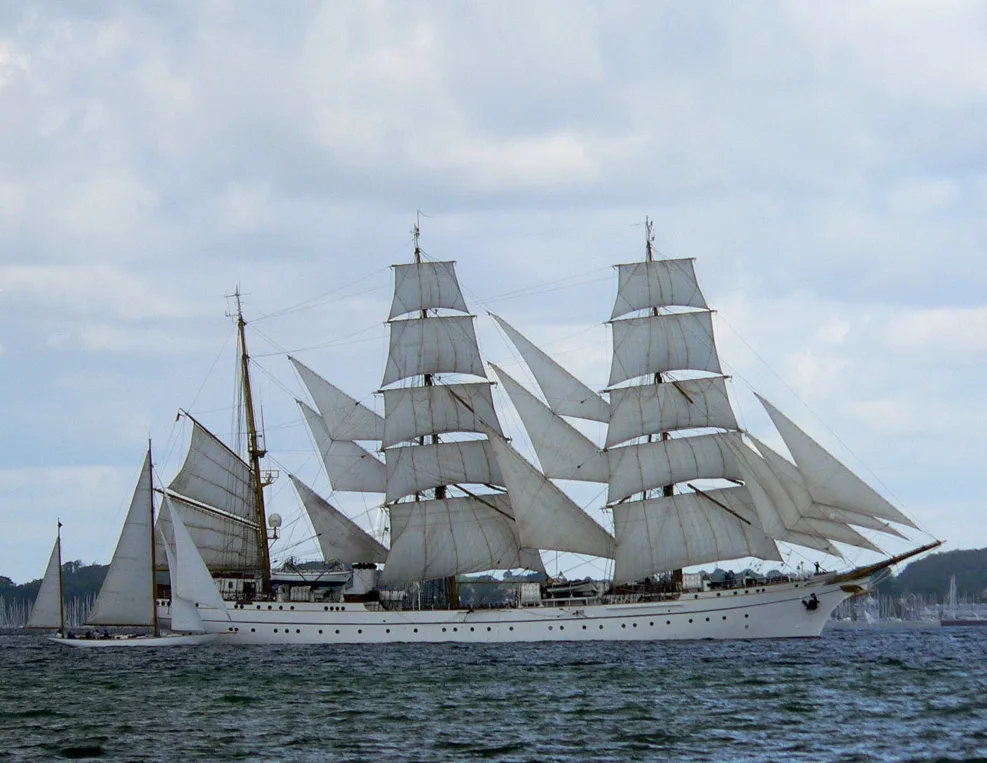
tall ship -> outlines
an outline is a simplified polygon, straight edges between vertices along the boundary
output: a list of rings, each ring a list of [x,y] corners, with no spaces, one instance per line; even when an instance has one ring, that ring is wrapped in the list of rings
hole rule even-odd
[[[815,637],[839,602],[869,590],[893,565],[940,545],[936,540],[890,557],[863,533],[899,537],[917,526],[763,397],[758,398],[792,457],[788,459],[738,424],[715,342],[711,310],[698,283],[693,259],[657,259],[649,222],[643,259],[616,266],[618,289],[609,322],[613,347],[607,388],[600,393],[587,386],[500,316],[491,316],[514,346],[538,387],[532,391],[480,355],[474,323],[452,262],[426,259],[419,246],[417,225],[412,262],[395,265],[388,348],[381,384],[383,416],[293,357],[289,360],[311,398],[297,403],[335,493],[359,493],[385,513],[387,533],[373,536],[295,475],[287,476],[308,516],[325,560],[337,566],[320,570],[272,570],[270,544],[281,519],[266,512],[265,490],[277,474],[263,467],[265,447],[252,392],[245,319],[236,299],[244,453],[228,445],[193,418],[190,451],[165,492],[222,593],[223,605],[200,601],[197,611],[206,631],[231,644],[439,642],[510,642]],[[844,559],[843,546],[881,554],[879,562],[847,569],[766,577],[748,572],[713,581],[687,569],[713,564],[782,563],[781,544]],[[529,571],[509,600],[483,607],[462,606],[459,585],[472,572]],[[612,573],[607,580],[574,584],[548,578],[542,558],[549,553],[601,560]],[[506,438],[495,404],[489,368],[509,398],[538,459],[533,463]],[[605,498],[587,512],[559,485],[594,484]],[[158,519],[158,544],[169,544],[172,532],[164,515]],[[158,615],[164,623],[173,616],[169,599],[160,599]],[[584,421],[605,433],[601,443],[586,437]]]

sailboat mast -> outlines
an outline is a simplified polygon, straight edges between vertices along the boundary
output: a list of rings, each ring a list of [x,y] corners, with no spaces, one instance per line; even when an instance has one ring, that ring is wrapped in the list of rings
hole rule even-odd
[[[420,236],[420,212],[416,212],[416,222],[413,230],[414,240],[414,262],[421,265],[422,259],[419,240]],[[458,605],[458,582],[455,575],[448,577],[449,595],[451,607],[455,609]],[[434,499],[439,500],[446,498],[446,486],[439,486],[434,489]],[[423,383],[425,387],[433,386],[433,379],[431,374],[423,374]],[[431,444],[436,444],[440,442],[438,435],[431,435],[428,439]],[[422,319],[428,319],[427,310],[423,309],[420,314]],[[420,439],[420,444],[424,445],[427,439],[423,435]],[[420,497],[416,493],[416,500]]]
[[[58,563],[58,595],[59,615],[60,629],[59,633],[64,638],[66,634],[64,619],[64,600],[62,570],[62,560],[60,531],[63,524],[57,519],[57,539],[56,539]]]
[[[646,262],[654,262],[654,240],[653,223],[647,215],[645,219],[646,243]],[[665,485],[662,489],[663,495],[667,497],[674,495],[674,485]],[[659,372],[654,375],[654,384],[661,384],[665,381]],[[667,440],[671,437],[666,430],[660,433],[661,440]],[[652,309],[652,314],[657,317],[660,311],[656,307]]]
[[[264,486],[260,470],[260,459],[266,452],[259,446],[249,371],[249,357],[246,344],[245,331],[246,322],[243,317],[239,289],[237,288],[234,295],[236,299],[238,336],[239,336],[241,371],[248,439],[248,449],[254,481],[254,486],[257,504],[258,534],[258,541],[261,557],[262,591],[267,592],[270,587],[270,558],[267,540],[266,515],[263,490]]]
[[[157,607],[156,564],[155,537],[154,512],[153,467],[151,456],[151,441],[149,437],[148,442],[148,452],[149,484],[151,489],[148,491],[150,526],[151,574],[151,596],[153,619],[153,633],[155,637],[159,636],[159,625]]]

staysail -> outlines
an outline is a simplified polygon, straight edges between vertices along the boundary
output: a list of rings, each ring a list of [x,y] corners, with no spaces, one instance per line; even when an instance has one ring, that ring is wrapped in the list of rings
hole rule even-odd
[[[64,606],[61,585],[61,551],[59,534],[54,545],[35,601],[25,627],[35,629],[62,628],[64,621]]]

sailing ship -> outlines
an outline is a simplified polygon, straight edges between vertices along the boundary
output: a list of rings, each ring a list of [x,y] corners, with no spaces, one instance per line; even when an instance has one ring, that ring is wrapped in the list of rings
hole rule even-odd
[[[505,436],[454,263],[423,258],[416,225],[413,262],[395,265],[388,354],[382,379],[383,417],[294,358],[289,359],[314,403],[298,402],[334,491],[364,493],[388,514],[389,545],[370,535],[295,475],[289,477],[310,518],[325,559],[346,563],[345,582],[278,579],[271,573],[264,490],[272,475],[262,472],[263,438],[256,426],[243,314],[237,297],[237,319],[247,452],[243,458],[194,419],[189,454],[167,493],[225,597],[225,608],[200,612],[205,629],[232,643],[515,642],[605,640],[734,639],[818,636],[838,603],[866,591],[895,564],[940,545],[937,540],[867,566],[770,580],[752,575],[713,587],[687,568],[728,560],[782,561],[779,542],[845,558],[836,543],[879,553],[863,530],[899,537],[915,524],[764,398],[758,397],[793,457],[789,460],[740,427],[731,404],[714,337],[711,310],[698,284],[693,259],[656,259],[650,223],[644,260],[617,266],[617,294],[610,320],[614,348],[607,390],[595,392],[499,316],[493,316],[532,373],[541,398],[490,363],[527,432],[539,464],[531,463]],[[542,551],[584,555],[612,562],[613,578],[598,586],[571,587],[525,582],[511,605],[478,610],[459,606],[458,576],[483,571],[527,570],[545,576]],[[605,485],[613,531],[599,523],[555,483],[556,479]],[[595,421],[607,428],[602,446],[583,435],[572,420]]]
[[[55,642],[81,648],[184,646],[201,644],[216,639],[216,634],[207,632],[199,613],[211,607],[219,617],[227,609],[191,538],[179,519],[174,519],[167,495],[163,499],[161,513],[172,529],[172,542],[163,545],[171,582],[171,632],[163,633],[159,625],[155,577],[154,504],[151,451],[150,443],[123,527],[105,578],[85,624],[88,628],[77,634],[68,632],[65,626],[61,570],[61,522],[56,542],[27,627],[32,628],[59,628]],[[108,627],[151,628],[151,635],[111,635]]]

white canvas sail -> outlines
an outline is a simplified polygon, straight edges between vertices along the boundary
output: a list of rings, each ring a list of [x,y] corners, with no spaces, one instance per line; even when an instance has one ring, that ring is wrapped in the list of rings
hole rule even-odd
[[[323,419],[330,438],[336,440],[362,440],[379,441],[383,435],[384,420],[375,412],[333,385],[294,358],[289,358],[306,387]]]
[[[56,541],[51,553],[39,590],[25,627],[42,629],[53,628],[60,628],[63,623],[63,597],[61,589],[60,570],[61,550],[60,552],[60,536]]]
[[[385,453],[386,463],[386,502],[392,502],[403,497],[441,486],[466,484],[503,485],[503,478],[488,442],[484,440],[471,440],[389,448]]]
[[[496,314],[490,315],[508,336],[524,360],[544,395],[550,409],[559,415],[604,422],[609,420],[610,411],[607,402],[599,395],[580,381]]]
[[[880,517],[917,529],[915,525],[901,512],[871,488],[764,398],[758,395],[760,401],[767,411],[793,457],[814,500],[823,504]]]
[[[609,479],[608,457],[592,442],[524,388],[502,369],[491,363],[520,417],[537,455],[544,474],[549,478],[604,482]]]
[[[406,314],[426,310],[442,308],[468,312],[455,271],[455,263],[451,261],[434,261],[397,265],[393,266],[395,274],[395,286],[393,299],[388,319],[393,319]]]
[[[722,478],[738,480],[742,477],[730,444],[740,442],[740,433],[731,432],[687,437],[681,437],[615,448],[609,451],[610,478],[607,501],[612,503],[644,491],[689,480]]]
[[[353,441],[332,439],[326,426],[323,417],[303,402],[296,401],[304,417],[322,458],[332,488],[337,491],[384,492],[386,480],[385,464],[372,454]]]
[[[724,377],[709,377],[655,384],[616,388],[610,390],[611,416],[606,439],[607,449],[638,437],[660,432],[705,428],[740,429],[729,400]]]
[[[613,557],[613,537],[607,532],[566,495],[528,462],[502,438],[491,432],[490,441],[505,478],[521,543],[526,547],[577,553],[609,558]]]
[[[204,630],[204,625],[194,602],[178,596],[176,592],[179,573],[179,569],[174,554],[171,549],[170,543],[164,542],[163,547],[166,557],[170,580],[172,584],[171,601],[171,615],[170,630],[177,632],[200,632]]]
[[[325,561],[337,560],[346,563],[366,562],[371,563],[381,563],[386,560],[387,550],[376,540],[351,520],[292,475],[288,475],[303,504],[315,530]]]
[[[611,319],[644,309],[672,306],[689,306],[699,308],[708,308],[698,284],[692,259],[667,259],[618,265],[618,290]]]
[[[612,387],[622,382],[639,377],[679,370],[706,371],[717,374],[723,374],[714,344],[711,313],[707,311],[667,314],[612,321],[613,358],[608,386]]]
[[[174,511],[174,500],[165,495],[162,501],[161,515],[169,520],[172,532],[171,541],[174,545],[174,561],[177,568],[168,570],[173,577],[171,583],[173,596],[192,602],[198,608],[201,617],[204,610],[213,609],[229,620],[229,613],[215,582],[198,551],[196,546],[182,519],[182,511]]]
[[[504,495],[486,495],[481,498],[469,497],[399,503],[390,506],[391,532],[391,546],[380,582],[389,585],[404,585],[419,581],[496,569],[518,569],[526,561],[534,561],[529,553],[522,559],[521,546],[508,497]]]
[[[153,537],[152,516],[151,451],[146,456],[118,542],[102,585],[87,621],[90,625],[153,626],[155,622],[154,586],[152,564],[152,543]]]
[[[182,500],[174,495],[169,497],[174,513],[181,514],[185,526],[203,560],[210,570],[221,571],[257,570],[262,568],[263,564],[259,542],[259,529],[257,525],[226,516]],[[172,536],[171,519],[162,512],[159,517],[156,525],[160,533],[171,542]],[[160,539],[156,539],[156,556],[159,560],[164,559],[164,552],[160,545]]]
[[[382,384],[386,386],[394,382],[411,377],[444,373],[466,374],[481,377],[485,374],[476,339],[472,316],[444,316],[425,319],[419,318],[394,321],[390,322],[390,346]]]
[[[384,391],[385,423],[382,447],[387,448],[394,445],[426,436],[451,432],[482,432],[485,425],[500,433],[500,425],[495,411],[489,382],[482,383],[450,384],[402,388]]]
[[[256,521],[258,516],[257,501],[251,468],[236,454],[196,421],[192,420],[193,429],[189,450],[182,468],[169,486],[169,490],[184,497],[247,521]]]
[[[782,561],[777,547],[755,523],[747,524],[733,514],[752,517],[751,498],[743,486],[704,491],[705,495],[694,493],[624,503],[613,506],[616,544],[614,579],[616,583],[628,583],[640,580],[656,572],[746,557]]]

